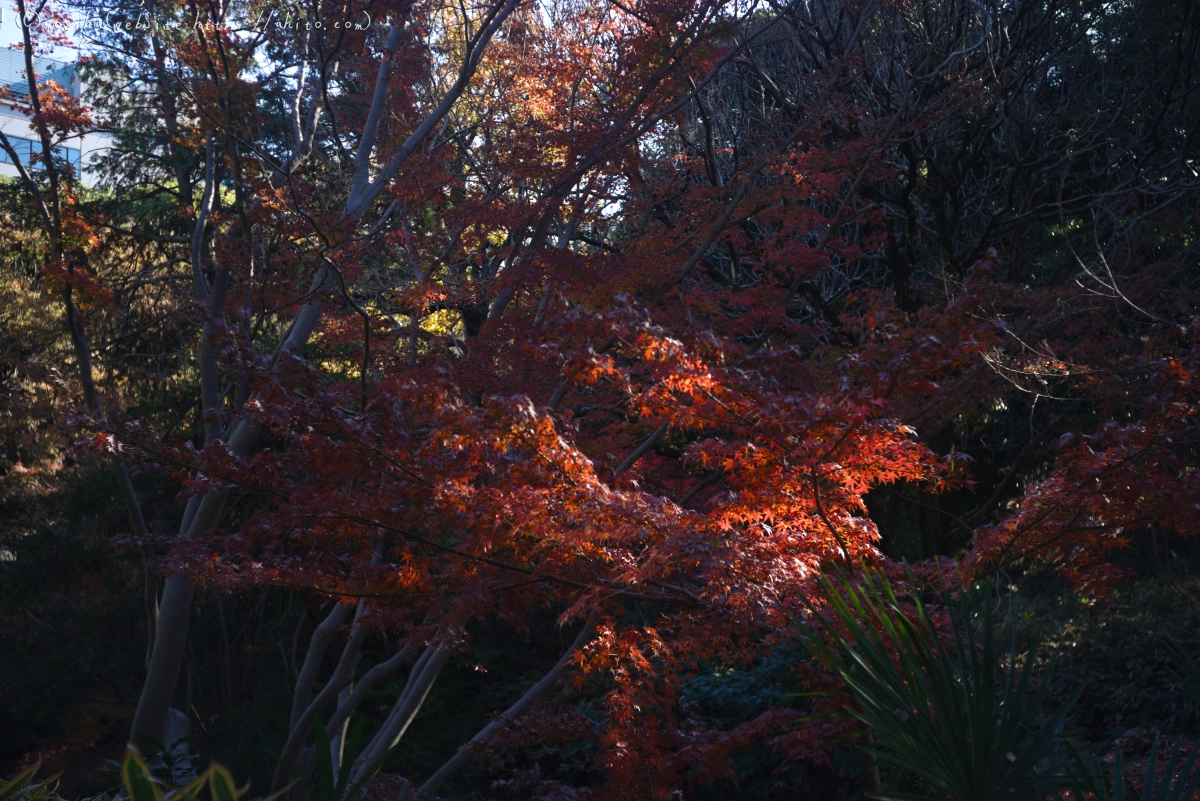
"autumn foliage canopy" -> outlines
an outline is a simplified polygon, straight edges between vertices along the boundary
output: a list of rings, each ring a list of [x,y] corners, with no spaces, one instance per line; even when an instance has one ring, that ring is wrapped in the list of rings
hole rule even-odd
[[[136,727],[160,733],[175,691],[193,588],[291,593],[336,601],[345,650],[325,689],[298,685],[285,757],[301,765],[313,714],[350,716],[348,680],[365,675],[361,637],[381,635],[404,655],[391,669],[468,659],[474,633],[550,609],[580,640],[564,658],[563,680],[603,699],[592,716],[548,702],[507,718],[475,750],[581,738],[595,743],[596,783],[584,789],[543,781],[539,797],[655,798],[732,777],[730,755],[767,743],[790,760],[827,764],[833,742],[856,733],[852,719],[815,716],[802,699],[727,727],[696,716],[683,687],[715,666],[749,668],[789,647],[823,592],[818,577],[876,569],[920,588],[1051,566],[1086,598],[1102,602],[1127,574],[1111,557],[1154,530],[1192,538],[1200,513],[1195,457],[1200,349],[1195,277],[1197,16],[1192,4],[921,0],[742,3],[735,0],[480,1],[380,0],[295,4],[296,27],[264,21],[265,3],[158,0],[153,31],[95,30],[90,107],[46,84],[28,114],[50,144],[91,126],[114,132],[91,200],[66,162],[26,171],[27,202],[46,242],[42,276],[66,309],[75,350],[63,381],[80,395],[72,422],[84,448],[179,489],[179,532],[143,525],[131,488],[131,546],[145,557],[152,589],[167,580]],[[175,333],[203,435],[187,435],[123,409],[113,367],[93,378],[88,351],[134,310]],[[828,687],[830,677],[804,666],[797,678],[807,688]]]

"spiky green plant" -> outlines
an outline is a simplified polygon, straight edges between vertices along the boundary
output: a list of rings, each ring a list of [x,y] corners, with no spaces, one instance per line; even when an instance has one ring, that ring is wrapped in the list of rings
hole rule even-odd
[[[130,801],[197,801],[207,789],[208,801],[240,801],[248,792],[249,787],[238,788],[231,773],[219,763],[212,762],[206,770],[181,782],[171,763],[167,763],[166,778],[156,775],[153,765],[144,760],[136,749],[129,748],[119,765],[125,797]],[[356,801],[370,779],[375,775],[392,752],[388,751],[366,771],[362,779],[351,787],[349,783],[351,767],[360,753],[362,720],[356,721],[350,732],[341,769],[335,774],[332,759],[331,741],[322,721],[318,715],[314,727],[317,756],[317,781],[313,784],[297,779],[296,785],[314,801]],[[40,761],[20,771],[9,781],[0,780],[0,801],[63,801],[54,791],[57,776],[41,781],[35,781],[40,765]],[[261,800],[275,801],[279,793]],[[396,801],[403,801],[405,794],[402,790]],[[97,796],[93,801],[108,796]],[[157,773],[163,773],[161,764]]]
[[[129,801],[196,801],[204,790],[208,790],[209,801],[240,801],[249,788],[237,788],[232,776],[228,770],[215,762],[210,764],[209,768],[181,786],[167,788],[164,781],[157,777],[135,749],[129,748],[120,764],[120,769],[125,798]],[[19,772],[12,780],[0,782],[0,801],[64,801],[54,790],[57,776],[41,781],[34,781],[40,768],[40,761]],[[90,800],[109,799],[108,794]]]
[[[207,787],[210,801],[238,801],[248,792],[248,787],[238,789],[230,772],[218,763],[212,762],[208,769],[181,786],[168,789],[162,787],[163,782],[155,776],[136,750],[129,748],[121,765],[122,779],[129,801],[194,801]]]
[[[843,682],[847,701],[844,710],[870,728],[875,744],[865,749],[881,761],[922,782],[924,794],[885,790],[871,795],[891,801],[928,801],[930,790],[953,801],[1030,801],[1049,797],[1071,786],[1071,748],[1061,730],[1074,697],[1050,714],[1045,713],[1052,666],[1035,687],[1033,654],[1022,660],[1015,639],[1005,653],[997,648],[991,605],[985,602],[973,609],[964,592],[955,600],[947,597],[950,622],[946,646],[926,608],[917,597],[905,608],[887,578],[867,572],[857,582],[822,579],[828,614],[813,606],[815,626],[803,640],[815,658]]]
[[[1159,743],[1156,737],[1148,759],[1144,780],[1136,801],[1191,801],[1200,787],[1200,771],[1196,770],[1200,748],[1193,748],[1187,759],[1181,761],[1182,745],[1176,742],[1161,774],[1157,771]],[[1075,755],[1075,780],[1072,788],[1075,799],[1091,797],[1098,801],[1125,801],[1133,798],[1123,764],[1121,752],[1118,747],[1113,765],[1108,768],[1092,755],[1080,754]]]
[[[11,779],[7,781],[0,781],[0,801],[43,801],[52,796],[52,786],[58,776],[38,782],[34,781],[41,765],[40,760],[19,772]]]

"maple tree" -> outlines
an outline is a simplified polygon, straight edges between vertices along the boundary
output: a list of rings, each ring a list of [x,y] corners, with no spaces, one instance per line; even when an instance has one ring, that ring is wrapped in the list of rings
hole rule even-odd
[[[404,736],[445,664],[462,657],[477,625],[523,626],[536,609],[552,608],[577,637],[552,669],[420,786],[430,794],[490,744],[525,737],[520,718],[564,676],[605,686],[600,719],[537,710],[537,730],[595,740],[606,780],[592,795],[649,799],[730,776],[729,755],[767,741],[796,759],[827,760],[830,738],[853,729],[777,708],[727,729],[688,716],[680,687],[715,662],[747,668],[787,645],[828,569],[892,571],[909,555],[917,578],[965,580],[1048,562],[1090,597],[1104,597],[1123,573],[1107,557],[1149,527],[1194,535],[1197,336],[1194,295],[1196,11],[1161,2],[1138,8],[1061,2],[740,3],[726,0],[376,2],[294,7],[301,26],[275,24],[265,3],[152,2],[150,34],[116,25],[100,31],[92,111],[29,72],[31,121],[45,148],[100,121],[116,133],[101,170],[112,195],[91,205],[78,203],[77,175],[53,159],[21,175],[48,242],[43,281],[61,296],[84,402],[74,423],[115,468],[146,569],[147,671],[131,733],[167,741],[196,587],[297,592],[329,599],[295,677],[281,759],[302,776],[315,765],[311,728],[321,715],[340,755],[348,721],[379,684],[406,667],[410,675],[356,765],[356,778]],[[117,301],[104,279],[106,261],[135,250],[162,282],[174,319],[189,325],[203,437],[181,438],[99,400],[86,325]],[[177,535],[148,529],[126,464],[174,481],[185,500]],[[1009,406],[1053,409],[993,477],[986,442]],[[917,554],[899,553],[897,509],[924,515]],[[396,647],[369,665],[362,644],[382,631]],[[1098,76],[1149,87],[1116,100]],[[92,4],[111,21],[133,12]],[[544,781],[538,792],[582,793]]]

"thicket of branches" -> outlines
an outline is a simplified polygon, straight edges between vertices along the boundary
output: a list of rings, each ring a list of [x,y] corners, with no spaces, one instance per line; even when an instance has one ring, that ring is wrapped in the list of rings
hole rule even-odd
[[[43,736],[73,754],[116,747],[104,731],[143,747],[193,731],[196,750],[223,755],[274,792],[317,765],[316,720],[329,729],[336,766],[352,718],[368,721],[355,779],[396,745],[380,786],[490,797],[641,798],[874,786],[871,771],[837,761],[860,724],[800,691],[837,687],[837,679],[793,647],[832,571],[880,570],[916,591],[1052,570],[1085,602],[1104,604],[1132,571],[1122,552],[1185,542],[1197,532],[1197,269],[1200,12],[1192,2],[1071,0],[630,0],[297,2],[149,0],[137,8],[80,0],[74,15],[95,18],[81,99],[36,76],[32,56],[52,46],[66,9],[18,3],[27,41],[30,120],[46,151],[84,130],[111,134],[90,189],[57,157],[24,168],[2,190],[4,437],[3,617],[5,747],[23,755]]]

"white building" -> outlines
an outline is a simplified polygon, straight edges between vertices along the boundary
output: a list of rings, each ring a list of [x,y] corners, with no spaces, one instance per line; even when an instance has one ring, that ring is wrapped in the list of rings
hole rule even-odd
[[[0,101],[0,129],[7,137],[25,166],[29,166],[31,154],[41,152],[40,140],[31,125],[27,114],[29,91],[25,71],[25,53],[17,49],[0,49],[0,85],[8,88],[7,98]],[[94,185],[96,177],[89,167],[93,154],[108,147],[108,137],[102,134],[90,133],[61,142],[59,155],[71,163],[78,175],[82,168],[81,181],[86,186]],[[51,80],[68,89],[73,96],[79,97],[80,83],[74,63],[38,57],[33,61],[40,80]],[[0,176],[17,176],[18,172],[7,152],[0,148]]]

